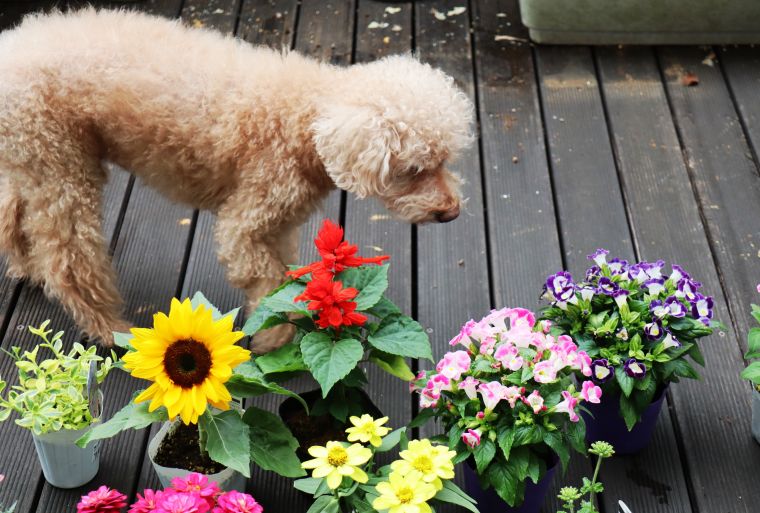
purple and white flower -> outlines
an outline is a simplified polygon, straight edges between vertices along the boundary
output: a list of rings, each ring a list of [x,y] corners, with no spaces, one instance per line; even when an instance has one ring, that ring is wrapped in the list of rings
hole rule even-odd
[[[597,266],[596,265],[589,268],[588,268],[585,274],[585,280],[588,282],[592,282],[594,278],[598,277],[600,275],[601,269]]]
[[[629,295],[629,291],[625,289],[618,289],[614,291],[611,295],[615,301],[615,302],[620,309],[627,303],[627,296]]]
[[[683,304],[677,297],[673,296],[669,296],[665,301],[664,306],[668,311],[669,315],[676,318],[683,318],[686,314],[686,308]]]
[[[608,268],[609,268],[612,275],[620,275],[626,273],[628,264],[627,260],[617,258],[613,258],[608,264]]]
[[[696,297],[698,289],[700,288],[702,284],[698,282],[693,281],[688,278],[683,278],[677,283],[677,288],[676,297],[685,297],[688,301],[693,301]]]
[[[595,288],[586,285],[578,288],[582,300],[586,301],[590,301],[594,296],[596,292]]]
[[[605,249],[599,248],[592,254],[587,257],[589,260],[593,260],[596,264],[596,265],[600,267],[606,264],[606,258],[609,253],[609,251]]]
[[[601,277],[598,282],[598,292],[608,295],[612,295],[616,290],[619,290],[619,286],[608,277]]]
[[[634,358],[630,358],[625,362],[624,366],[624,370],[627,375],[632,378],[641,379],[645,377],[647,370],[646,365]]]
[[[666,317],[669,313],[669,309],[665,306],[661,300],[653,300],[650,304],[650,310],[653,315],[659,319]]]
[[[599,384],[604,383],[611,379],[614,374],[614,367],[610,365],[607,359],[596,359],[591,364],[591,376],[594,381]]]
[[[665,281],[663,278],[656,278],[654,279],[650,279],[644,282],[644,286],[648,288],[648,292],[650,296],[658,296],[666,290],[664,285]]]
[[[707,298],[701,294],[697,294],[694,301],[691,302],[691,307],[692,315],[700,320],[704,324],[709,324],[710,319],[713,317],[713,298],[709,296]]]
[[[571,300],[575,294],[575,287],[570,273],[566,271],[561,271],[548,277],[546,281],[546,289],[556,301],[565,303]]]
[[[659,319],[655,319],[653,322],[647,323],[644,327],[644,333],[646,338],[653,341],[658,339],[662,336],[663,330],[662,324]]]
[[[672,267],[672,271],[669,279],[673,284],[677,284],[679,282],[683,279],[691,279],[690,275],[679,265],[674,264],[670,267]]]
[[[662,342],[665,350],[672,348],[676,348],[681,346],[680,342],[670,331],[666,331],[666,334]]]

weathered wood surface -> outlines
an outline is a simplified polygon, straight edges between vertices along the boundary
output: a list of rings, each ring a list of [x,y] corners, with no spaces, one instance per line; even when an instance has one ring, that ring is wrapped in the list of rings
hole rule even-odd
[[[313,258],[312,240],[323,217],[341,221],[363,254],[387,253],[392,257],[391,296],[428,328],[436,356],[446,351],[448,341],[463,322],[502,305],[535,307],[544,276],[562,267],[579,274],[585,265],[585,255],[602,246],[625,258],[665,259],[685,265],[717,299],[716,315],[731,328],[703,343],[708,364],[701,381],[672,386],[651,447],[638,456],[614,459],[602,473],[607,491],[600,502],[606,513],[615,512],[618,497],[626,501],[634,513],[751,512],[760,507],[760,495],[752,474],[760,465],[760,449],[749,436],[749,388],[736,377],[744,363],[740,356],[751,321],[748,303],[758,301],[754,286],[760,278],[760,178],[760,109],[756,100],[760,77],[760,51],[753,48],[715,48],[713,67],[702,62],[711,50],[694,48],[639,48],[535,47],[525,42],[516,0],[419,0],[415,2],[381,2],[370,0],[143,0],[130,6],[238,36],[251,43],[296,50],[339,66],[409,51],[451,74],[476,105],[480,139],[452,168],[464,177],[468,202],[460,219],[450,225],[411,227],[393,219],[380,205],[334,192],[302,230],[301,260]],[[104,224],[130,321],[144,324],[174,296],[201,290],[224,309],[241,305],[244,296],[229,286],[216,260],[212,214],[169,203],[121,170],[112,170],[104,198]],[[45,484],[28,433],[9,422],[0,426],[5,449],[0,456],[0,472],[7,476],[0,488],[0,505],[18,501],[17,512],[69,512],[83,491],[102,483],[132,493],[157,481],[144,453],[151,431],[130,432],[104,444],[101,472],[90,486],[66,492]],[[69,317],[37,287],[5,277],[0,279],[0,338],[3,348],[34,343],[26,328],[49,318],[74,340],[78,335]],[[270,513],[306,511],[308,502],[287,480],[256,469],[248,487]],[[405,423],[417,409],[403,384],[373,373],[370,393],[396,426]],[[0,30],[15,25],[26,12],[53,7],[51,0],[0,2]],[[109,414],[126,402],[137,384],[125,375],[115,375],[106,386]],[[575,457],[567,475],[554,485],[576,484],[590,464]],[[687,89],[679,79],[687,71],[697,74],[701,83]],[[14,373],[8,358],[1,358],[0,374],[13,381]],[[266,396],[255,403],[274,411],[281,399]],[[544,511],[554,512],[557,504],[550,496]],[[372,21],[389,23],[387,27],[369,28]],[[297,384],[302,391],[313,386],[305,380]],[[82,5],[72,0],[57,5]]]

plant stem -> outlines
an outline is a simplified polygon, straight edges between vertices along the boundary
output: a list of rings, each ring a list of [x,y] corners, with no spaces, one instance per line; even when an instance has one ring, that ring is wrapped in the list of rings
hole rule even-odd
[[[598,456],[597,462],[592,479],[592,484],[590,494],[590,501],[593,506],[595,503],[595,498],[594,485],[596,484],[601,465],[603,458],[600,456]]]

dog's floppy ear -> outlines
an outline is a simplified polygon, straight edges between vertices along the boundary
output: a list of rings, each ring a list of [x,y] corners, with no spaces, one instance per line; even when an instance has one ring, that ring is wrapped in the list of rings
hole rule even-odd
[[[376,109],[370,107],[340,104],[323,107],[312,126],[313,138],[317,152],[328,174],[338,188],[351,192],[360,197],[375,195],[382,191],[390,181],[390,170],[392,154],[400,150],[400,139],[397,128]]]

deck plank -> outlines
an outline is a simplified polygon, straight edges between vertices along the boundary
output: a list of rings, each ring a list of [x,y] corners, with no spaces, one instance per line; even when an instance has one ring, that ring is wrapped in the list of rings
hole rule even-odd
[[[589,263],[586,257],[596,248],[608,248],[612,255],[634,262],[635,253],[627,218],[591,49],[583,47],[536,47],[536,53],[553,180],[566,267],[580,280]],[[648,450],[634,457],[615,458],[605,463],[600,477],[610,492],[601,496],[607,511],[616,511],[618,499],[622,499],[636,511],[657,512],[691,512],[685,476],[681,467],[673,465],[680,457],[669,410],[665,407],[658,422],[653,446],[658,450]]]
[[[607,49],[598,52],[602,84],[632,223],[639,254],[644,258],[652,260],[659,258],[682,265],[704,284],[704,290],[716,298],[716,317],[730,323],[729,313],[693,192],[688,186],[689,178],[653,51],[648,48]],[[752,484],[752,468],[757,468],[760,450],[751,438],[749,431],[749,399],[746,386],[736,377],[743,367],[739,345],[733,330],[713,336],[701,344],[707,362],[702,381],[687,380],[671,387],[669,394],[675,413],[675,419],[695,508],[700,511],[750,512],[758,503],[757,489]]]
[[[668,93],[686,155],[693,183],[701,204],[701,214],[706,221],[712,250],[718,263],[724,289],[742,348],[746,349],[746,336],[750,328],[756,324],[750,315],[749,302],[758,302],[756,277],[760,275],[760,176],[738,114],[720,68],[702,65],[705,51],[697,48],[664,48],[659,53]],[[679,82],[685,70],[697,70],[700,82],[698,87],[685,87]],[[753,116],[745,110],[749,134],[756,135]]]
[[[723,47],[717,56],[724,73],[733,99],[746,131],[746,136],[752,148],[754,157],[757,163],[760,152],[760,105],[757,101],[757,91],[760,84],[760,54],[755,47]]]

